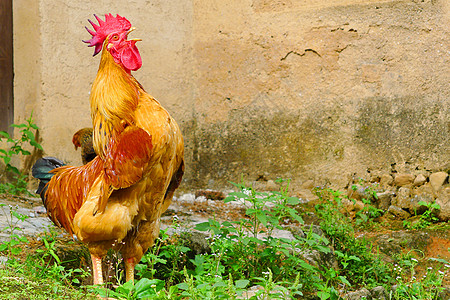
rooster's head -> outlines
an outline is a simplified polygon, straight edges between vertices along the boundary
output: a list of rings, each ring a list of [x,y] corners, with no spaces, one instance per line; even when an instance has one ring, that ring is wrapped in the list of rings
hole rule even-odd
[[[105,14],[105,21],[101,20],[98,16],[94,15],[99,23],[98,25],[88,19],[94,30],[91,30],[86,27],[87,31],[92,35],[91,39],[84,42],[89,44],[88,47],[95,47],[94,56],[101,51],[104,43],[105,43],[105,48],[113,57],[116,63],[121,65],[128,70],[137,71],[142,65],[142,60],[139,52],[135,44],[141,39],[132,39],[128,40],[128,34],[135,29],[131,27],[131,23],[125,18],[118,15],[115,17],[111,14]]]

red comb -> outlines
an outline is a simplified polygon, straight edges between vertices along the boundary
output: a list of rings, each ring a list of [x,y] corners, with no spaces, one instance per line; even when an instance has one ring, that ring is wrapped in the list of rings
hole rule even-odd
[[[94,31],[89,29],[86,26],[86,30],[92,35],[92,39],[84,41],[82,42],[89,43],[88,47],[92,47],[95,46],[94,56],[100,52],[104,41],[109,34],[115,32],[126,31],[131,28],[131,23],[125,18],[118,15],[117,14],[115,18],[112,14],[105,14],[105,21],[101,20],[98,16],[94,14],[94,17],[98,20],[99,26],[90,20],[88,20],[93,27]]]

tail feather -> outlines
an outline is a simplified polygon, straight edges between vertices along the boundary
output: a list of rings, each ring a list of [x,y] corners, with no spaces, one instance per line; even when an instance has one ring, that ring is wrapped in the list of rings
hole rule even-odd
[[[65,229],[71,234],[73,233],[73,218],[82,205],[96,179],[102,172],[104,168],[102,160],[98,157],[85,165],[77,167],[67,166],[61,161],[53,157],[47,157],[38,160],[32,168],[32,175],[41,181],[37,192],[42,198],[47,211],[48,215],[54,224]]]
[[[55,174],[51,171],[56,168],[66,165],[61,161],[54,157],[45,157],[38,159],[32,168],[32,176],[39,179],[39,185],[36,193],[40,195],[45,205],[45,195],[47,188],[48,183]]]

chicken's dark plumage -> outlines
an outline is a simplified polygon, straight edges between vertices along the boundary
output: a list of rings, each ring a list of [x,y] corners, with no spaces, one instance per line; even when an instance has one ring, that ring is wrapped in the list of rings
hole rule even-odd
[[[39,179],[39,185],[36,193],[40,195],[45,205],[45,194],[47,190],[47,185],[51,178],[53,177],[54,173],[50,172],[54,169],[65,165],[64,163],[58,159],[54,157],[46,157],[38,159],[32,168],[32,176]]]

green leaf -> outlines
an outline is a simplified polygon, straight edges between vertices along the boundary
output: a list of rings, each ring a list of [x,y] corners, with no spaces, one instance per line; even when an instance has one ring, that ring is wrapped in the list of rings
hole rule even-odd
[[[345,276],[338,276],[338,277],[342,283],[347,284],[345,285],[351,286],[350,282],[347,280]]]
[[[348,258],[355,261],[361,261],[361,259],[359,257],[355,256],[353,256],[353,255]]]
[[[20,254],[21,250],[21,248],[15,247],[13,248],[11,248],[11,252],[13,255],[17,255]]]
[[[8,139],[10,139],[10,135],[6,132],[4,131],[0,131],[0,136],[2,136]]]
[[[0,244],[0,252],[5,251],[7,248],[8,250],[8,244],[4,243]]]
[[[181,246],[180,245],[179,251],[185,253],[191,250],[190,249],[189,247]]]
[[[235,286],[238,288],[242,288],[241,289],[245,288],[248,285],[250,281],[248,280],[238,280],[235,282]]]
[[[213,287],[225,287],[228,285],[223,281],[219,281],[215,283],[214,283]]]
[[[148,297],[155,294],[155,292],[152,286],[152,285],[157,286],[157,284],[156,280],[151,280],[147,278],[141,278],[135,285],[135,295],[138,299],[142,299],[146,297]]]
[[[37,148],[41,150],[43,150],[42,146],[38,143],[35,141],[30,141],[30,144],[36,148]]]
[[[27,125],[22,123],[23,124],[12,124],[9,126],[17,128],[22,128],[27,127]]]
[[[131,281],[126,282],[121,286],[117,287],[116,292],[120,293],[120,295],[129,295],[132,290],[133,290],[134,286],[134,282],[130,280]]]
[[[321,300],[325,300],[330,298],[330,293],[325,291],[319,291],[318,293],[317,291],[317,295]]]
[[[233,196],[227,196],[223,201],[224,203],[228,203],[232,201],[234,201],[237,199]]]
[[[14,247],[15,246],[21,243],[17,240],[16,239],[12,239],[10,242],[10,246]]]
[[[288,197],[287,200],[287,204],[292,205],[296,205],[300,203],[300,200],[296,197]]]
[[[438,258],[429,258],[429,260],[440,262],[446,264],[450,264],[450,262],[444,259]],[[450,247],[449,250],[450,252]]]
[[[189,288],[189,287],[188,283],[184,282],[177,284],[176,286],[180,289],[184,290],[188,290]]]
[[[310,265],[304,261],[301,261],[299,264],[302,268],[310,271],[317,271],[315,267],[311,265]]]
[[[210,222],[204,222],[202,223],[196,224],[195,228],[193,229],[197,230],[202,231],[207,231],[211,229],[211,227],[209,223]]]
[[[265,226],[267,226],[267,217],[265,213],[260,211],[259,210],[256,214],[256,218]]]
[[[21,154],[24,155],[31,155],[31,152],[28,151],[23,149],[20,149]]]
[[[241,192],[233,192],[229,194],[238,198],[242,198],[245,199],[249,197],[250,196],[245,193]]]

